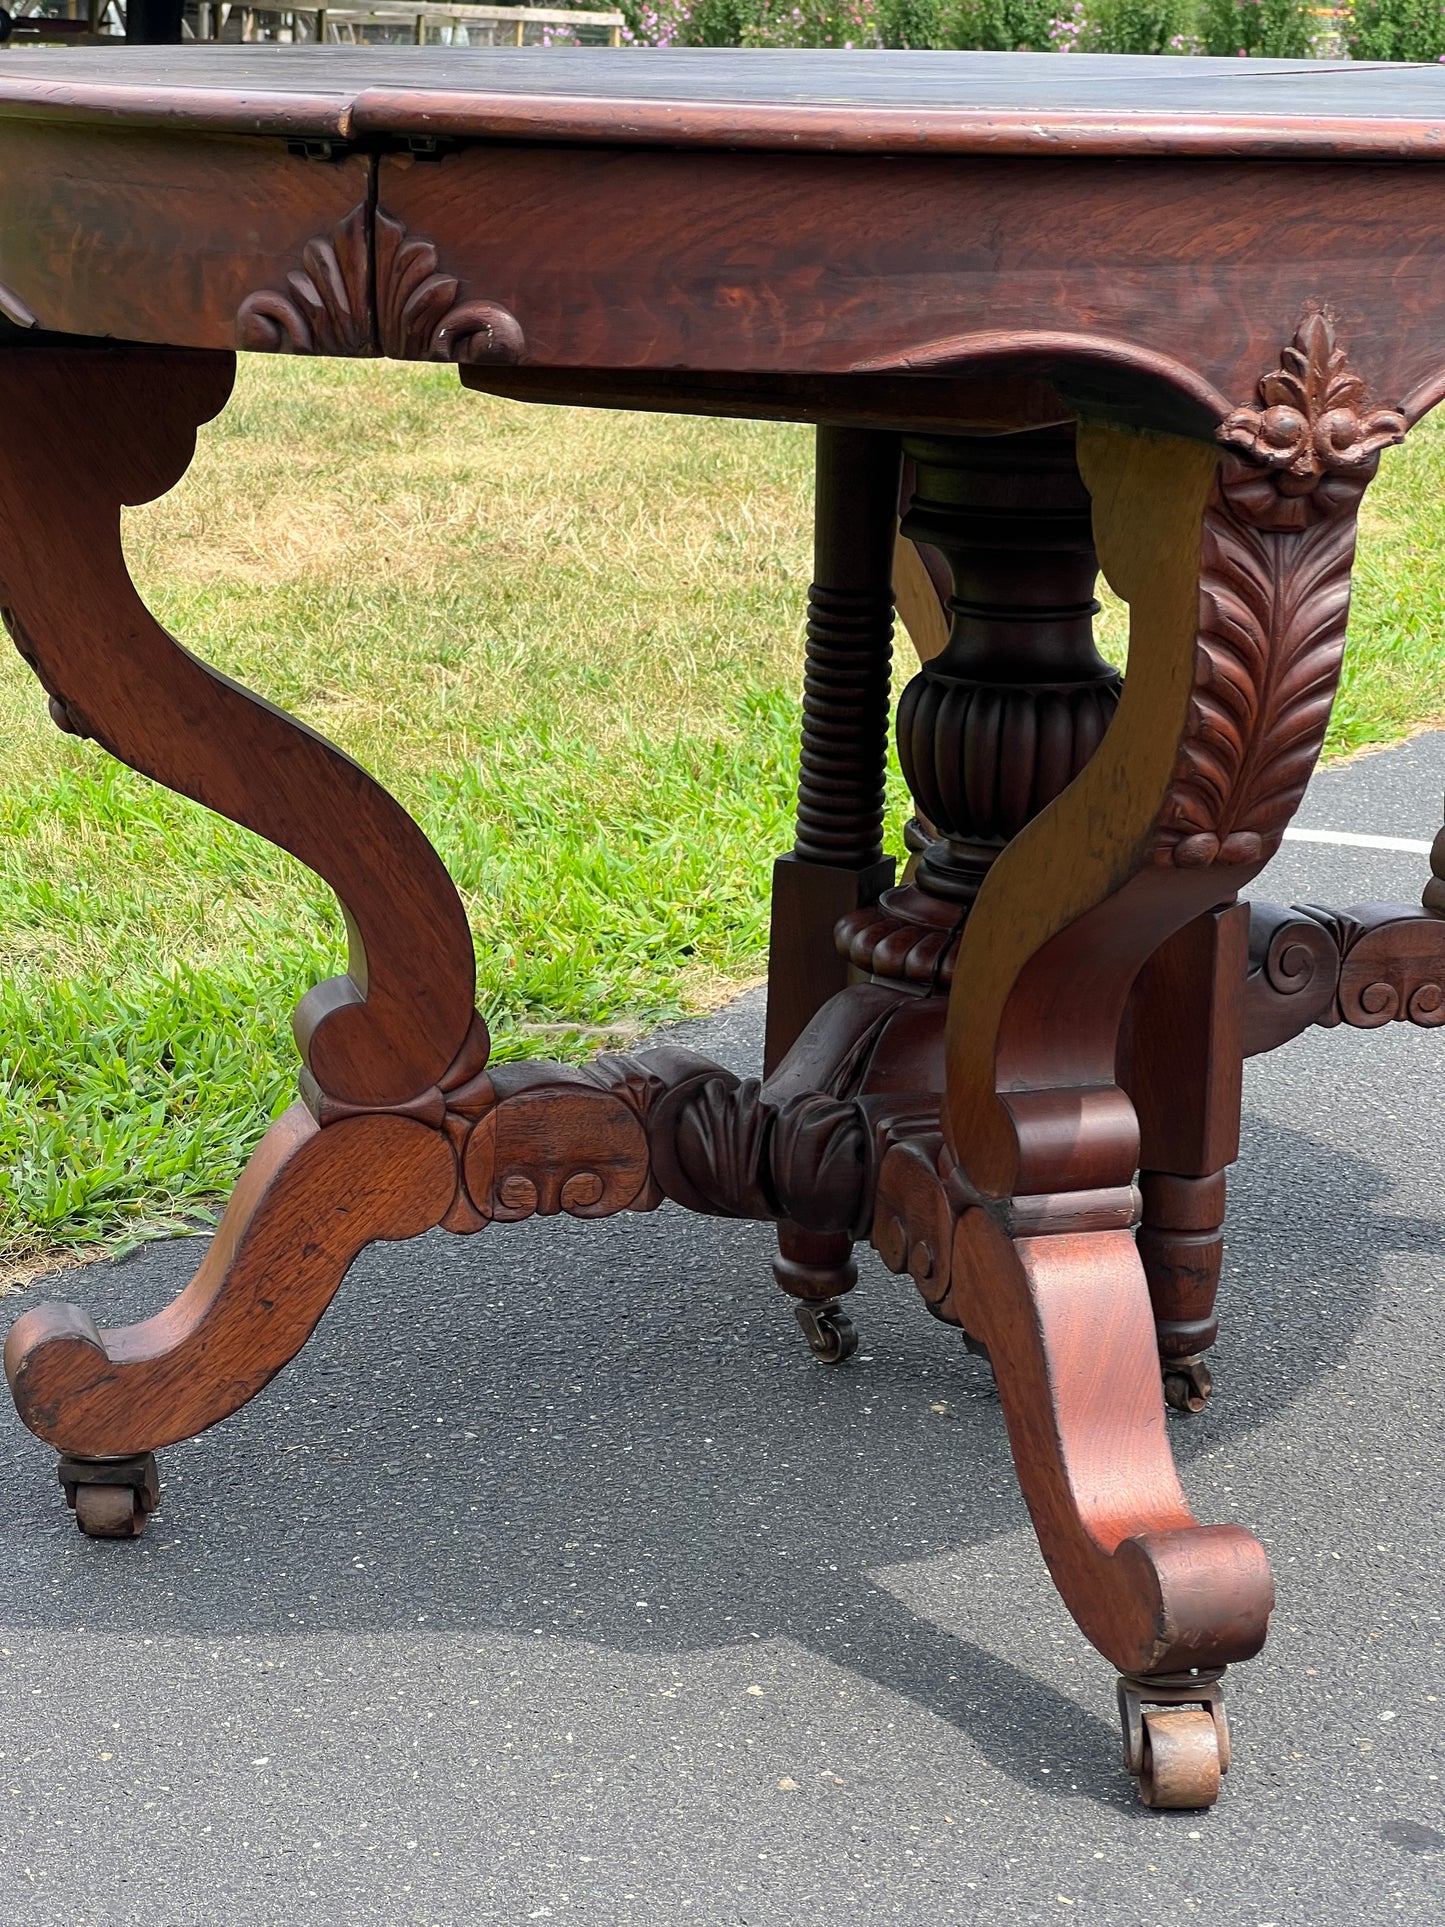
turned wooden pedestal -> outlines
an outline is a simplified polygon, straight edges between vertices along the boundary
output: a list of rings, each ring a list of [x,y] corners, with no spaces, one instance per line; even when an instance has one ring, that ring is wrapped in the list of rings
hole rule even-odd
[[[348,968],[300,998],[298,1099],[252,1157],[190,1286],[155,1318],[111,1332],[60,1302],[25,1310],[4,1348],[11,1390],[87,1535],[133,1536],[158,1503],[155,1452],[232,1414],[299,1353],[356,1255],[371,1241],[674,1206],[777,1225],[776,1273],[819,1360],[841,1364],[857,1343],[843,1303],[864,1243],[992,1367],[1020,1483],[1051,1575],[1081,1630],[1116,1669],[1125,1764],[1153,1805],[1208,1806],[1230,1761],[1221,1673],[1261,1649],[1274,1595],[1261,1544],[1243,1528],[1194,1520],[1172,1465],[1166,1409],[1207,1416],[1228,1167],[1237,1154],[1242,1060],[1317,1024],[1445,1023],[1445,841],[1419,908],[1242,905],[1297,806],[1322,743],[1342,659],[1358,506],[1382,453],[1445,394],[1445,248],[1436,93],[1413,71],[1235,63],[1095,61],[1074,88],[1073,64],[989,56],[630,54],[348,56],[0,54],[0,609],[59,726],[287,849],[332,885],[347,914]],[[125,569],[119,513],[172,487],[231,389],[235,350],[452,362],[467,386],[524,401],[713,413],[814,424],[818,479],[795,846],[775,861],[766,1063],[752,1080],[677,1048],[600,1057],[587,1066],[492,1064],[462,902],[416,823],[341,750],[189,655],[145,610]],[[882,834],[889,721],[916,809],[900,852]],[[1094,648],[1098,575],[1129,605],[1127,674]],[[921,661],[890,703],[894,592]]]

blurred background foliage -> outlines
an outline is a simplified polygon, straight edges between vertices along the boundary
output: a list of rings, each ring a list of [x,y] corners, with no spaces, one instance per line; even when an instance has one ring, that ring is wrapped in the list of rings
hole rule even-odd
[[[1351,6],[1332,8],[1306,4],[1304,0],[795,0],[620,0],[633,44],[661,45],[1012,50],[1067,53],[1114,53],[1426,61],[1445,59],[1445,0],[1355,0]]]

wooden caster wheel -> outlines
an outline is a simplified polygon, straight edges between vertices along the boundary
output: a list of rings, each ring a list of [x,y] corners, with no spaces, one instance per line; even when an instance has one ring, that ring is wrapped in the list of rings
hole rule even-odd
[[[128,1538],[140,1536],[149,1516],[159,1505],[159,1482],[153,1453],[127,1459],[103,1460],[62,1457],[58,1471],[68,1504],[74,1509],[79,1530],[90,1538]]]
[[[796,1317],[814,1355],[825,1363],[843,1362],[858,1350],[858,1337],[852,1321],[835,1301],[819,1304],[797,1303],[794,1308]]]
[[[1196,1356],[1163,1361],[1163,1381],[1165,1402],[1171,1409],[1190,1414],[1202,1412],[1209,1400],[1213,1388],[1212,1372],[1201,1357]]]
[[[1219,1795],[1221,1778],[1230,1766],[1229,1730],[1220,1681],[1221,1670],[1162,1676],[1124,1676],[1119,1679],[1118,1692],[1126,1768],[1137,1777],[1143,1804],[1159,1809],[1196,1810],[1213,1806]]]
[[[1147,1710],[1143,1714],[1143,1760],[1139,1777],[1140,1796],[1145,1805],[1166,1809],[1202,1809],[1216,1803],[1222,1782],[1218,1732],[1212,1713],[1201,1708]]]

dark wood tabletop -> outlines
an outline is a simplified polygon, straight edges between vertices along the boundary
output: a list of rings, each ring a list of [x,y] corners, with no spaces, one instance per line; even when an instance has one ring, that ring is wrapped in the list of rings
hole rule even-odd
[[[712,49],[476,49],[209,47],[27,50],[0,56],[0,114],[358,141],[421,134],[914,151],[1166,151],[1432,155],[1445,152],[1445,73],[1438,65],[978,53]]]

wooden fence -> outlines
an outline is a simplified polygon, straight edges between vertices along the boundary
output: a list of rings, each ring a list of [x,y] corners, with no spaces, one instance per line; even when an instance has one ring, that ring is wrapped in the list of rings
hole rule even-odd
[[[539,8],[470,4],[470,0],[377,0],[373,5],[297,5],[294,0],[203,0],[186,11],[183,39],[222,42],[278,41],[300,43],[359,44],[408,40],[420,45],[620,44],[625,17],[619,12],[573,8]],[[101,44],[124,37],[124,0],[65,0],[65,14],[43,13],[44,0],[13,0],[10,44]]]

